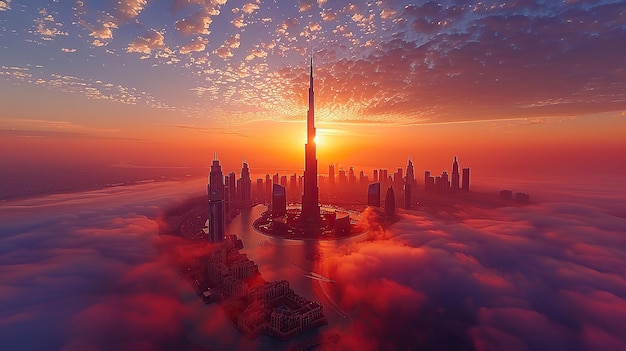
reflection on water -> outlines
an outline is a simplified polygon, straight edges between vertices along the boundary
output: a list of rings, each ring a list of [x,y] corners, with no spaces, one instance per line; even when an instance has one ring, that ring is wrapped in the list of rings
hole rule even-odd
[[[254,230],[252,224],[267,208],[262,205],[258,205],[252,208],[242,210],[240,215],[234,218],[227,228],[227,234],[234,234],[240,237],[244,244],[244,249],[240,251],[245,254],[259,266],[259,270],[266,281],[287,280],[295,293],[324,305],[324,314],[327,318],[331,327],[349,322],[349,317],[343,313],[323,284],[333,284],[329,278],[320,274],[319,269],[322,260],[343,245],[365,239],[367,234],[335,241],[317,241],[311,240],[303,241],[268,237]],[[329,329],[328,326],[309,331],[285,342],[263,335],[254,340],[248,340],[231,325],[229,330],[236,345],[231,345],[238,348],[273,349],[281,349],[302,344]],[[207,313],[221,313],[215,305],[209,307]],[[204,336],[209,339],[220,338],[223,342],[223,335]]]

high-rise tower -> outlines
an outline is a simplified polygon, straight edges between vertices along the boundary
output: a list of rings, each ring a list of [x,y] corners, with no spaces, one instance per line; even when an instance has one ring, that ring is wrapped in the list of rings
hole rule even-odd
[[[451,182],[451,187],[452,191],[457,191],[460,189],[459,186],[460,177],[459,170],[459,166],[457,161],[457,157],[455,156],[454,158],[452,171]]]
[[[311,57],[310,71],[309,104],[307,115],[307,142],[305,145],[305,160],[304,183],[304,189],[302,199],[302,208],[301,217],[305,225],[315,226],[319,222],[320,216],[320,209],[318,199],[318,195],[319,191],[317,181],[317,171],[316,146],[315,141],[316,131],[314,123],[314,99],[313,76],[313,66]]]
[[[242,166],[241,173],[241,177],[238,179],[237,184],[238,200],[245,201],[249,201],[251,198],[251,181],[250,170],[248,165],[244,159]]]
[[[209,202],[209,241],[212,243],[216,243],[222,241],[225,236],[225,206],[224,202],[225,198],[225,191],[224,178],[221,167],[216,155],[212,163],[209,178],[208,190]]]

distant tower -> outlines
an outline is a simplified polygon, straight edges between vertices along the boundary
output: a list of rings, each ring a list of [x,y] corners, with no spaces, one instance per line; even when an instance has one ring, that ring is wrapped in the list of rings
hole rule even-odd
[[[406,177],[405,177],[407,184],[408,182],[411,186],[415,185],[416,178],[415,177],[414,171],[414,167],[411,159],[409,158],[406,171]]]
[[[286,189],[284,186],[277,184],[273,184],[272,199],[272,216],[274,217],[278,216],[282,216],[286,214]]]
[[[335,171],[334,164],[330,164],[329,167],[329,183],[331,186],[335,184]]]
[[[234,174],[232,172],[228,175],[224,176],[224,208],[225,218],[227,222],[230,222],[231,218],[230,217],[231,210],[231,206],[234,206],[232,199],[231,192],[230,181],[230,174]]]
[[[251,181],[250,170],[248,165],[244,159],[242,166],[241,173],[241,177],[238,179],[237,183],[238,199],[244,201],[249,201],[251,198]]]
[[[215,157],[212,163],[209,178],[208,192],[209,198],[209,241],[212,243],[216,243],[222,241],[225,236],[225,206],[224,202],[225,198],[225,190],[224,179],[220,163],[215,153]]]
[[[465,191],[469,191],[470,185],[470,168],[463,168],[462,171],[462,190]]]
[[[453,192],[455,192],[459,190],[459,168],[457,160],[457,158],[455,155],[452,169],[451,182],[451,188]]]
[[[272,189],[272,179],[270,175],[268,174],[266,174],[265,181],[265,191],[267,195],[271,197]]]
[[[304,183],[304,189],[302,199],[302,207],[301,218],[306,224],[317,226],[320,219],[319,194],[317,172],[316,146],[315,141],[316,131],[314,123],[314,99],[313,76],[313,63],[311,56],[310,75],[309,98],[309,106],[307,116],[307,142],[305,146],[305,160]]]
[[[385,211],[386,217],[391,219],[395,217],[395,197],[394,193],[393,188],[391,185],[387,190],[385,198]]]
[[[446,171],[443,171],[441,175],[440,180],[441,181],[439,190],[443,192],[445,192],[449,191],[450,187],[450,183],[449,179],[448,174]]]
[[[236,191],[237,193],[236,184],[236,176],[235,172],[229,172],[225,177],[225,187],[229,187],[229,192],[225,194],[225,201],[227,200],[233,203],[237,200],[237,196]]]
[[[408,178],[404,184],[404,208],[408,210],[412,209],[412,195],[411,191],[412,187],[410,182],[409,184]]]
[[[376,182],[368,185],[368,206],[376,207],[380,207],[381,188],[381,184],[378,182]]]
[[[348,179],[349,184],[353,185],[356,184],[356,178],[357,180],[354,169],[352,166],[349,168]]]
[[[378,171],[379,170],[375,169],[373,171],[373,180],[374,182],[378,182],[379,181],[378,176]]]

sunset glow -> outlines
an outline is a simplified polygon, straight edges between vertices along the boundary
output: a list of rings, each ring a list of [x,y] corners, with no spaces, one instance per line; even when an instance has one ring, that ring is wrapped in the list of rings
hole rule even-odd
[[[598,1],[589,8],[577,2],[534,5],[492,2],[472,4],[379,2],[301,1],[290,6],[270,2],[204,1],[126,1],[117,4],[97,2],[1,1],[0,88],[4,96],[0,124],[5,140],[22,143],[17,158],[35,160],[43,156],[31,151],[45,145],[60,163],[76,158],[71,145],[86,143],[92,145],[94,161],[146,163],[156,153],[162,165],[206,165],[214,149],[235,158],[263,161],[261,155],[271,152],[290,162],[290,167],[301,167],[301,162],[290,154],[291,147],[275,146],[276,136],[301,132],[306,113],[307,59],[312,52],[315,62],[317,124],[335,132],[317,140],[322,148],[332,145],[333,152],[321,150],[320,162],[354,162],[354,156],[367,155],[369,168],[387,160],[379,154],[380,148],[403,155],[392,163],[400,162],[410,152],[418,163],[428,163],[427,155],[435,149],[448,156],[475,147],[557,150],[567,154],[580,153],[580,148],[598,148],[605,157],[621,157],[614,152],[625,145],[621,133],[626,130],[624,88],[624,28],[619,19],[624,5],[618,1]],[[118,155],[103,150],[127,150],[130,139],[137,147]],[[595,159],[584,153],[575,159],[583,163]],[[547,156],[540,156],[535,165],[540,169]],[[569,168],[570,162],[555,161],[560,166]],[[39,139],[36,145],[22,139]]]
[[[338,350],[573,351],[626,350],[626,35],[626,1],[622,0],[358,0],[0,0],[0,350],[195,350]]]

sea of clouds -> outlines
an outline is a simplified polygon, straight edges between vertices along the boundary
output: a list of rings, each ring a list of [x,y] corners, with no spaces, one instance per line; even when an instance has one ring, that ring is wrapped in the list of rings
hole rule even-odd
[[[353,243],[327,253],[321,264],[323,272],[338,283],[329,283],[329,291],[343,311],[351,317],[351,323],[332,324],[321,329],[322,333],[339,332],[341,341],[323,346],[328,349],[553,350],[626,350],[626,220],[616,206],[624,201],[613,193],[608,202],[587,193],[560,203],[558,196],[532,205],[491,208],[483,206],[458,206],[434,213],[418,211],[400,212],[399,221],[364,242]],[[0,203],[0,344],[2,350],[177,350],[255,348],[259,341],[243,342],[217,307],[208,311],[163,253],[162,247],[182,245],[173,238],[158,236],[160,214],[164,208],[175,206],[205,190],[202,182],[148,184],[11,201]],[[202,335],[217,334],[220,342],[207,343]]]

